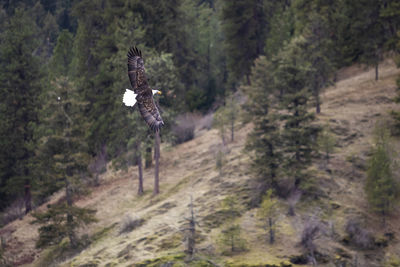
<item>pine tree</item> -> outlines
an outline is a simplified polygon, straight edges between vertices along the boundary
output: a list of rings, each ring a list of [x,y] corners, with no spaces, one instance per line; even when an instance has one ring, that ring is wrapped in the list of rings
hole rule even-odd
[[[265,48],[264,48],[266,56],[270,59],[279,52],[284,45],[293,37],[294,33],[294,23],[293,8],[287,5],[283,4],[273,8],[271,6],[271,12],[267,12],[270,14],[270,29],[267,35],[266,41]]]
[[[239,224],[233,224],[224,228],[219,236],[219,240],[220,244],[224,247],[224,254],[231,254],[235,252],[239,252],[245,250],[246,246],[245,244],[245,240],[241,237],[241,234],[242,230]]]
[[[219,135],[221,139],[223,146],[225,146],[227,142],[226,141],[226,133],[228,130],[228,124],[229,124],[227,112],[226,108],[223,106],[222,106],[214,113],[213,120],[213,126],[218,129]]]
[[[65,192],[66,198],[65,202],[52,206],[45,212],[38,212],[34,214],[35,219],[34,223],[38,223],[43,225],[39,228],[39,239],[37,243],[38,247],[45,246],[58,242],[64,237],[68,237],[72,248],[78,247],[79,243],[75,230],[83,224],[87,224],[97,221],[94,217],[95,210],[77,207],[73,203],[73,196],[82,191],[83,179],[87,172],[87,168],[90,157],[87,152],[88,148],[84,138],[86,128],[82,119],[83,113],[86,103],[82,101],[80,96],[68,77],[62,76],[51,81],[50,90],[48,90],[47,99],[43,112],[44,117],[43,120],[44,126],[49,129],[42,139],[42,143],[40,151],[42,159],[46,159],[47,167],[50,169],[47,174],[54,183],[58,183],[65,188]]]
[[[332,153],[333,153],[336,141],[330,130],[329,125],[326,125],[322,131],[318,134],[318,137],[317,142],[320,150],[325,153],[325,158],[326,162],[325,165],[329,163],[330,155]]]
[[[400,133],[400,111],[391,110],[391,114],[395,121],[396,134],[399,135]],[[399,75],[396,81],[397,87],[397,95],[394,100],[395,100],[395,102],[400,104],[400,77]],[[395,60],[396,64],[399,69],[400,66],[400,57],[397,57]],[[400,51],[400,40],[398,42],[397,40],[396,47],[397,51]],[[400,32],[397,33],[397,34],[399,38],[400,39]]]
[[[5,23],[5,28],[2,34],[2,40],[0,50],[0,124],[0,137],[1,141],[0,150],[0,196],[1,202],[0,209],[5,207],[13,197],[22,195],[25,190],[25,204],[26,212],[29,212],[31,208],[31,200],[30,189],[33,177],[33,170],[34,148],[36,141],[34,135],[34,130],[38,122],[37,113],[37,107],[41,105],[38,101],[38,97],[42,89],[41,81],[43,76],[41,72],[38,59],[32,54],[36,48],[36,41],[35,37],[36,31],[35,24],[32,24],[27,15],[27,12],[21,9],[15,9],[15,15],[9,18]]]
[[[309,184],[309,176],[306,170],[311,163],[311,157],[314,150],[315,141],[318,132],[318,128],[312,125],[314,119],[314,115],[308,111],[309,106],[310,88],[307,88],[310,69],[310,64],[299,56],[303,54],[305,41],[300,37],[293,40],[280,54],[276,74],[276,85],[284,91],[280,109],[285,111],[285,115],[282,116],[283,121],[282,138],[282,150],[284,154],[283,167],[286,173],[293,180],[294,189],[300,186],[307,191]]]
[[[400,197],[400,185],[396,180],[393,171],[394,162],[393,159],[394,152],[390,148],[389,135],[387,130],[383,127],[379,126],[376,131],[375,144],[372,149],[372,153],[368,161],[367,178],[365,186],[368,201],[374,211],[378,213],[382,216],[383,223],[385,223],[385,218],[393,208],[394,203]]]
[[[221,15],[222,26],[225,37],[225,47],[227,55],[227,67],[229,71],[229,75],[230,83],[235,84],[245,77],[248,85],[250,83],[250,73],[253,60],[259,55],[263,53],[265,42],[265,38],[266,34],[265,29],[267,24],[263,0],[258,0],[244,1],[246,0],[232,1],[227,0],[222,2]]]
[[[273,244],[275,240],[276,226],[277,208],[277,201],[272,195],[272,189],[269,189],[264,197],[264,198],[262,202],[258,211],[258,215],[263,222],[265,229],[268,230],[269,236],[269,244]]]
[[[250,120],[254,122],[254,130],[248,135],[246,145],[246,150],[251,152],[252,165],[252,170],[261,183],[260,193],[256,201],[261,202],[261,196],[266,192],[266,188],[271,187],[275,188],[277,192],[281,192],[279,184],[279,172],[282,157],[280,145],[281,141],[279,127],[278,123],[279,115],[272,111],[274,101],[272,100],[278,96],[274,86],[274,80],[272,75],[266,75],[273,71],[273,67],[266,57],[262,56],[255,61],[255,65],[252,70],[251,79],[252,87],[245,87],[244,89],[249,98],[249,102],[245,105],[245,109]]]
[[[59,34],[56,45],[54,49],[53,55],[50,61],[50,68],[49,70],[52,75],[57,76],[68,76],[70,68],[70,66],[73,56],[72,45],[73,47],[73,35],[68,30],[64,30]]]
[[[308,79],[308,85],[311,89],[312,94],[314,98],[316,107],[316,112],[318,115],[321,111],[321,105],[320,94],[323,88],[329,84],[329,78],[333,70],[331,61],[332,55],[332,44],[330,36],[328,34],[329,30],[328,23],[324,17],[319,14],[313,13],[311,15],[309,26],[304,31],[304,35],[306,39],[305,54],[310,64],[311,71],[310,71]]]

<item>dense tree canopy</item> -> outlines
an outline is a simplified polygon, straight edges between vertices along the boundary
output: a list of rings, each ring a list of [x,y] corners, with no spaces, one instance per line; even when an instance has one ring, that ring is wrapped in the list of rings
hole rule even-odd
[[[0,111],[0,209],[4,209],[13,200],[26,194],[26,189],[32,187],[38,202],[59,188],[60,175],[53,167],[58,164],[53,155],[86,155],[82,166],[95,162],[100,157],[125,164],[114,164],[119,167],[135,164],[138,160],[128,160],[131,155],[141,156],[144,149],[148,155],[153,143],[152,138],[139,138],[148,134],[139,127],[137,119],[121,102],[122,94],[130,86],[126,71],[126,54],[130,46],[137,45],[143,52],[150,85],[164,92],[159,99],[160,109],[167,122],[172,122],[175,115],[189,111],[215,111],[224,101],[225,97],[238,89],[243,89],[249,99],[246,105],[247,114],[256,124],[249,136],[247,146],[256,176],[263,178],[264,185],[271,185],[278,189],[289,180],[298,188],[307,187],[309,178],[304,169],[312,160],[318,130],[312,124],[314,116],[309,109],[313,105],[320,112],[320,94],[324,88],[335,81],[337,69],[355,62],[363,62],[376,67],[378,79],[378,65],[386,53],[398,49],[400,16],[398,1],[346,0],[291,0],[278,2],[263,0],[239,1],[217,0],[185,0],[163,1],[114,0],[50,1],[21,0],[17,1],[0,1]],[[71,101],[80,107],[75,119],[79,129],[79,140],[84,145],[72,150],[57,150],[50,144],[65,133],[53,118],[59,112],[53,94],[62,94],[61,90],[68,91]],[[172,125],[167,123],[161,137],[163,141],[172,140],[170,129]],[[47,168],[45,163],[53,165]]]

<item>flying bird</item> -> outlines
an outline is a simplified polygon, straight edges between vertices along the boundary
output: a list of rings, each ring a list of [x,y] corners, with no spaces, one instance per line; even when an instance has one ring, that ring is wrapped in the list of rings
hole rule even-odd
[[[157,107],[155,104],[153,97],[154,94],[161,94],[160,90],[152,90],[148,84],[147,78],[145,72],[144,64],[141,51],[136,47],[131,47],[127,55],[128,57],[128,74],[133,91],[126,88],[123,98],[123,103],[127,106],[133,106],[137,103],[139,111],[141,115],[150,128],[154,131],[158,131],[164,124]]]

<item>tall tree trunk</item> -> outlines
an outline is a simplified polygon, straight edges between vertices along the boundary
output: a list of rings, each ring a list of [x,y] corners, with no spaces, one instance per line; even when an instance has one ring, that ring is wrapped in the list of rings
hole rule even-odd
[[[155,133],[155,155],[154,153],[155,159],[155,174],[154,187],[153,194],[155,195],[159,194],[159,166],[160,148],[160,138],[159,131],[158,129]]]
[[[152,166],[153,162],[152,164],[152,149],[151,147],[147,147],[146,150],[144,157],[145,159],[145,167],[146,169]]]
[[[73,203],[72,201],[72,197],[70,185],[69,181],[66,177],[65,181],[66,191],[67,210],[67,231],[68,237],[70,241],[70,245],[72,248],[76,248],[78,246],[78,242],[74,231],[74,225],[73,227],[74,220],[73,216],[71,213],[71,208]]]
[[[250,87],[251,85],[251,81],[249,76],[251,75],[247,74],[246,73],[247,83]]]
[[[316,113],[319,114],[320,114],[321,110],[320,105],[320,97],[318,89],[315,90],[316,107]]]
[[[24,194],[25,214],[30,213],[28,212],[32,210],[31,199],[31,192],[30,188],[31,188],[29,180],[26,180],[25,182],[24,189],[25,193]]]
[[[274,232],[272,218],[268,218],[269,222],[269,237],[270,235],[269,242],[271,244],[273,244],[275,239],[274,236]]]
[[[189,228],[187,249],[187,253],[189,257],[189,259],[192,259],[195,251],[195,225],[196,223],[194,215],[193,206],[193,200],[191,196],[191,200],[190,207],[191,217],[188,219],[189,223]]]
[[[138,183],[138,195],[142,195],[144,193],[143,186],[143,166],[142,161],[141,146],[140,142],[138,142],[137,147],[137,159],[139,180]]]
[[[231,142],[235,141],[234,140],[234,120],[235,119],[231,118]]]

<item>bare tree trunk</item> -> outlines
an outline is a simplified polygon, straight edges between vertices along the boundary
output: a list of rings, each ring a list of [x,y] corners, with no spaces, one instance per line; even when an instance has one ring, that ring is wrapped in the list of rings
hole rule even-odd
[[[273,244],[275,239],[274,236],[275,233],[274,232],[272,218],[268,218],[269,222],[269,233],[270,237],[269,242],[271,244]]]
[[[192,259],[195,251],[195,225],[196,223],[194,215],[193,206],[193,200],[191,196],[191,200],[190,207],[191,216],[188,220],[189,224],[188,233],[187,241],[188,239],[187,248],[187,253],[190,260]]]
[[[251,85],[251,81],[249,75],[250,74],[246,74],[247,82],[250,87]]]
[[[147,147],[146,150],[144,157],[145,159],[145,167],[146,169],[152,166],[153,162],[152,164],[152,149],[151,147]]]
[[[31,199],[31,195],[30,184],[29,180],[26,180],[24,187],[25,191],[24,197],[25,209],[25,214],[27,214],[32,210]]]
[[[235,119],[231,118],[231,142],[235,141],[234,140],[234,120]]]
[[[138,184],[138,195],[142,195],[144,193],[143,184],[143,166],[142,161],[141,146],[140,142],[138,142],[137,147],[137,155],[138,173],[139,177],[137,178],[139,179]]]
[[[316,113],[319,114],[320,114],[321,110],[320,105],[320,99],[319,92],[317,91],[315,92],[316,104]]]
[[[160,148],[160,137],[158,129],[155,133],[155,154],[154,153],[155,159],[155,174],[154,187],[153,194],[155,195],[159,194],[159,166]]]
[[[72,201],[72,197],[70,185],[68,179],[66,178],[65,180],[66,192],[67,210],[67,233],[70,241],[70,245],[72,248],[76,248],[78,246],[78,242],[74,231],[73,222],[74,219],[72,214],[71,213]]]

